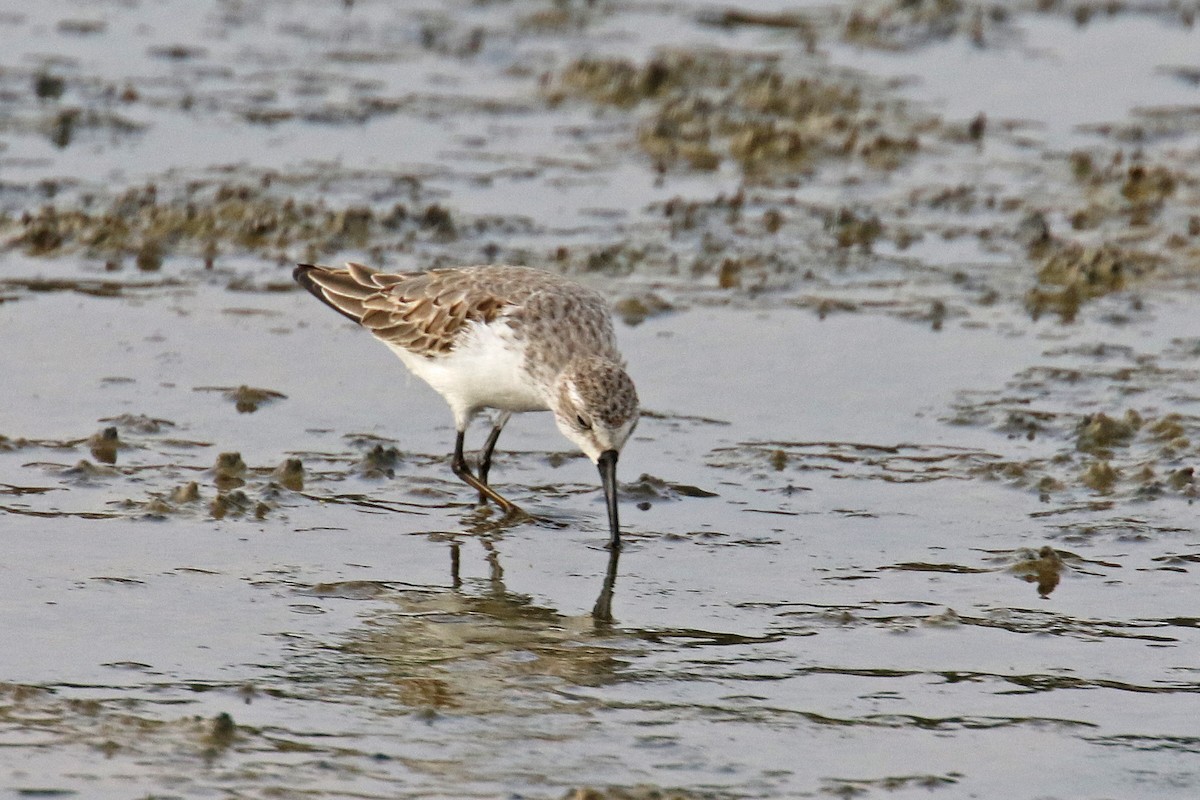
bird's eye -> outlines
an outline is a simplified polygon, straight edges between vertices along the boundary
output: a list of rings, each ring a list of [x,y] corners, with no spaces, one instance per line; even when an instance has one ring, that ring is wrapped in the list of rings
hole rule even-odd
[[[592,428],[592,424],[590,420],[586,417],[582,415],[577,415],[576,420],[579,427],[583,430],[589,430]]]

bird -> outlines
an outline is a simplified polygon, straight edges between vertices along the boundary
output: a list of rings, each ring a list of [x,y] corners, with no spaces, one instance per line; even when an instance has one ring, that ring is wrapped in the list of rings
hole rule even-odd
[[[497,439],[513,413],[551,410],[558,429],[598,467],[606,502],[610,537],[606,547],[615,551],[621,548],[616,469],[620,454],[639,420],[638,394],[618,348],[608,303],[602,295],[561,275],[530,267],[503,265],[460,266],[417,272],[385,273],[351,261],[341,268],[309,264],[297,264],[292,277],[316,298],[368,330],[395,353],[409,370],[443,396],[453,415],[456,432],[451,468],[456,476],[479,492],[481,504],[491,500],[507,515],[521,514],[520,509],[489,485],[488,480]],[[463,454],[468,424],[486,408],[498,411],[473,474]]]

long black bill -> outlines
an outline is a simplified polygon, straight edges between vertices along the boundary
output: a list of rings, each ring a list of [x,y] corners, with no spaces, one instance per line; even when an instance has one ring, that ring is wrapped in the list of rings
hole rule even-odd
[[[621,546],[619,525],[616,469],[619,453],[615,450],[608,450],[601,453],[597,462],[602,481],[608,512],[610,527],[610,540],[608,547],[613,550],[619,550]]]

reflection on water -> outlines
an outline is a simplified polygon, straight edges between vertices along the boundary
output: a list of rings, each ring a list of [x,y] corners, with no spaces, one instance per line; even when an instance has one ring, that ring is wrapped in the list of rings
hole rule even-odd
[[[593,607],[592,616],[599,624],[610,624],[614,622],[612,611],[612,604],[619,564],[620,550],[610,549],[608,562],[601,590]]]
[[[505,586],[501,555],[494,542],[485,537],[475,537],[484,550],[488,577],[464,580],[461,576],[461,543],[449,542],[450,587],[372,587],[371,598],[385,601],[362,627],[352,632],[338,647],[348,658],[341,663],[362,677],[354,691],[397,701],[404,708],[428,712],[450,710],[471,714],[530,714],[562,703],[562,696],[543,695],[555,682],[577,686],[600,686],[612,682],[629,651],[630,637],[612,631],[612,602],[620,554],[611,551],[592,614],[571,618]],[[354,582],[321,584],[306,592],[321,597],[362,597],[363,586]]]
[[[827,753],[833,731],[880,747],[877,732],[982,737],[1020,730],[1020,737],[1092,736],[1107,727],[1061,701],[1017,703],[1010,699],[1088,690],[1104,692],[1118,706],[1129,696],[1197,694],[1200,687],[1194,680],[1114,680],[1099,670],[986,669],[989,657],[972,658],[958,652],[970,631],[990,631],[1016,640],[1017,652],[1037,647],[1038,638],[1176,645],[1169,621],[1118,622],[1045,611],[995,608],[973,613],[915,601],[837,605],[777,602],[741,606],[750,618],[768,615],[777,621],[764,633],[622,626],[611,614],[621,556],[609,552],[593,612],[571,616],[506,585],[503,550],[495,540],[480,539],[487,576],[463,578],[463,546],[457,541],[448,542],[449,580],[442,586],[371,585],[343,582],[313,586],[307,593],[327,599],[370,599],[372,605],[356,627],[337,637],[335,646],[300,654],[296,665],[324,698],[368,706],[372,715],[416,717],[427,724],[419,738],[441,752],[437,758],[410,758],[404,763],[430,780],[472,781],[524,772],[535,784],[546,777],[544,762],[514,754],[514,749],[554,756],[589,781],[581,760],[591,741],[636,740],[630,759],[640,765],[666,760],[701,774],[768,778],[772,758],[790,764],[776,779],[797,769],[776,744],[763,743],[761,755],[703,768],[677,752],[692,730],[716,724],[748,732],[760,727],[809,737],[816,749]],[[999,566],[974,569],[903,563],[894,570],[967,575],[1006,571],[1037,584],[1044,597],[1053,588],[1044,574],[1085,567],[1076,555],[1044,549],[996,552],[988,558]],[[962,773],[905,771],[896,763],[879,779],[854,778],[853,760],[816,771],[830,787],[928,787],[958,783]],[[902,635],[890,644],[855,633],[874,630]],[[490,743],[463,749],[463,726]],[[833,644],[841,640],[874,642],[874,652]],[[997,700],[981,704],[968,700],[981,691]]]

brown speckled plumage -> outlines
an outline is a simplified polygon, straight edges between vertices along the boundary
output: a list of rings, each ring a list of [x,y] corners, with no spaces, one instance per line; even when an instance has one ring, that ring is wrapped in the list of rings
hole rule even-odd
[[[584,397],[597,399],[591,405],[590,412],[605,425],[616,427],[620,425],[628,418],[629,409],[637,407],[636,389],[631,379],[619,365],[607,359],[585,358],[577,361],[570,369],[572,379],[577,392]]]
[[[453,351],[467,322],[487,324],[504,315],[510,328],[527,341],[561,343],[552,353],[536,353],[543,358],[527,365],[534,378],[547,379],[562,369],[577,343],[583,350],[621,363],[609,315],[586,312],[607,306],[601,295],[557,275],[532,268],[512,266],[486,266],[437,269],[422,273],[380,273],[351,262],[343,270],[301,265],[297,270],[297,280],[317,298],[362,325],[383,341],[418,355],[435,358]]]

